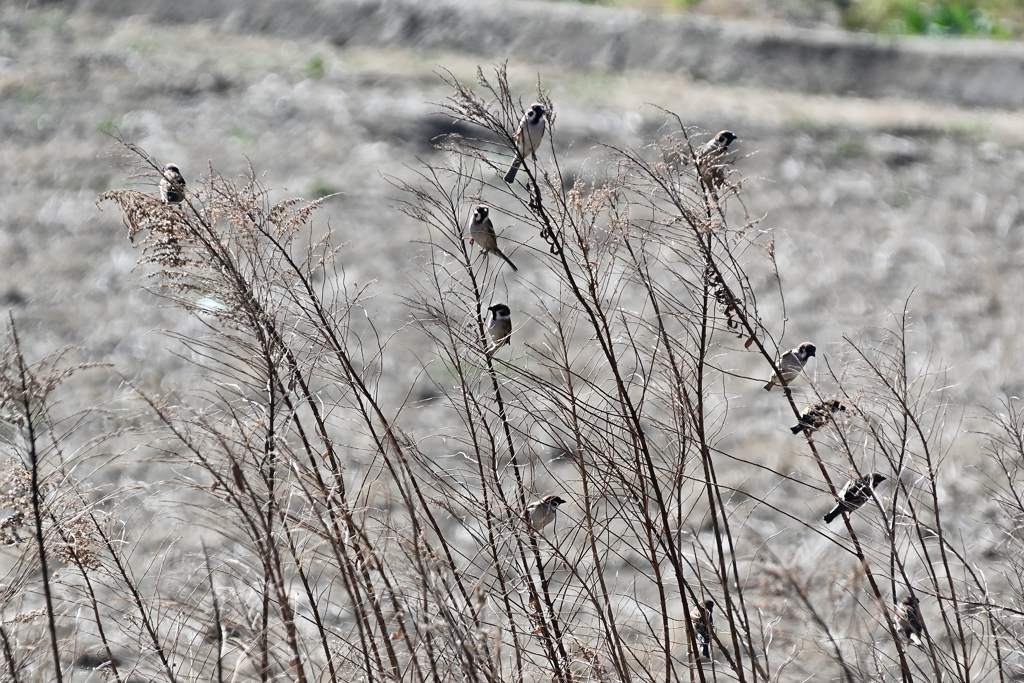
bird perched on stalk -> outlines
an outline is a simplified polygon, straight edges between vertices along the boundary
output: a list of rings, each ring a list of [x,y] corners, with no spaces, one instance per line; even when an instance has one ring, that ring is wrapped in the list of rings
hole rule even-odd
[[[526,509],[526,520],[530,527],[538,531],[555,522],[558,506],[567,502],[559,496],[555,494],[551,494],[529,504]]]
[[[837,400],[834,399],[816,403],[806,408],[800,416],[798,424],[790,428],[794,435],[804,432],[808,436],[825,426],[832,418],[833,414],[838,411],[844,411],[847,409]]]
[[[540,144],[546,128],[545,107],[539,103],[534,103],[529,106],[521,120],[515,136],[516,150],[516,157],[504,178],[505,183],[511,184],[515,179],[518,170],[528,155],[536,161],[536,151]]]
[[[695,152],[695,161],[705,185],[709,187],[719,187],[725,183],[725,160],[730,144],[738,138],[734,133],[728,130],[722,130],[713,138]]]
[[[722,130],[711,140],[698,150],[698,156],[712,156],[727,151],[730,145],[737,137],[734,133],[728,130]]]
[[[511,315],[510,308],[504,303],[495,303],[488,308],[489,316],[487,328],[488,335],[491,340],[491,345],[487,352],[487,357],[490,358],[500,348],[509,343],[512,330]]]
[[[470,226],[470,242],[478,245],[485,254],[495,254],[502,258],[514,271],[518,270],[512,261],[502,252],[498,246],[495,232],[492,221],[489,217],[489,207],[481,204],[475,209]]]
[[[715,605],[713,601],[709,599],[702,604],[697,604],[690,613],[690,617],[697,643],[701,648],[701,655],[705,658],[710,658],[710,649],[711,635],[714,631],[713,618],[712,612]]]
[[[178,204],[182,202],[185,197],[184,193],[186,185],[185,181],[178,167],[172,163],[167,163],[164,167],[159,185],[160,185],[160,191],[161,199],[164,204]]]
[[[894,624],[903,637],[911,643],[923,649],[923,619],[919,607],[919,599],[908,595],[900,600],[895,609]]]
[[[839,501],[836,506],[823,516],[824,523],[829,524],[839,515],[841,511],[852,512],[860,508],[872,497],[875,488],[885,481],[886,477],[877,473],[870,473],[857,478],[851,479],[839,493]]]
[[[771,391],[776,384],[788,385],[801,373],[809,358],[816,355],[816,348],[814,344],[809,342],[805,342],[784,354],[778,363],[778,369],[781,376],[773,376],[764,386],[765,391]]]

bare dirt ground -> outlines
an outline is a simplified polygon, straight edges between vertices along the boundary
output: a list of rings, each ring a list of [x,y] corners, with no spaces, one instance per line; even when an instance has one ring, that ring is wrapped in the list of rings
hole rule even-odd
[[[143,292],[133,276],[134,253],[114,210],[97,211],[97,193],[130,183],[109,133],[118,132],[162,160],[175,160],[190,180],[207,173],[208,163],[226,178],[243,173],[250,162],[278,197],[339,192],[323,212],[335,224],[342,220],[349,240],[342,257],[351,283],[373,282],[382,294],[401,290],[423,231],[393,208],[398,194],[388,177],[410,178],[418,157],[437,158],[430,140],[449,129],[448,119],[435,113],[450,91],[438,75],[443,68],[472,81],[478,63],[461,55],[361,49],[217,33],[207,27],[152,25],[139,17],[113,24],[82,14],[7,9],[0,38],[0,120],[5,141],[0,168],[0,293],[36,354],[75,343],[83,359],[110,364],[152,391],[187,385],[188,368],[168,352],[158,329],[190,324]],[[965,405],[991,407],[1002,390],[1018,391],[1024,377],[1018,301],[1022,290],[1021,187],[1024,170],[1024,114],[911,102],[797,95],[691,82],[662,74],[586,72],[545,67],[540,75],[558,108],[557,142],[567,174],[601,172],[602,144],[641,146],[665,124],[659,106],[676,113],[702,135],[728,126],[739,134],[746,207],[774,235],[786,295],[787,343],[811,339],[825,350],[909,304],[916,348],[940,366],[950,365],[954,396]],[[738,388],[760,425],[752,440],[785,447],[779,402],[766,402],[752,384]],[[538,69],[512,62],[513,86],[530,97]],[[399,328],[408,315],[394,297],[380,296],[381,315]],[[81,397],[84,404],[109,398],[119,383],[113,376]],[[765,292],[775,289],[772,274],[752,266]],[[761,301],[780,317],[781,301]]]
[[[353,283],[372,283],[377,324],[394,331],[408,322],[408,312],[394,294],[405,291],[424,230],[394,209],[398,193],[388,178],[411,178],[419,159],[441,160],[429,141],[451,127],[435,106],[450,94],[438,73],[445,68],[462,80],[474,80],[477,62],[462,55],[390,49],[340,48],[328,44],[234,35],[199,25],[154,25],[139,17],[113,23],[81,13],[5,8],[0,18],[0,304],[11,311],[31,357],[74,343],[76,359],[109,364],[147,390],[163,392],[192,386],[191,366],[171,352],[160,328],[188,331],[193,323],[142,290],[131,269],[137,258],[113,205],[99,212],[94,201],[101,191],[130,184],[110,133],[119,133],[163,161],[175,161],[190,181],[214,169],[225,177],[237,176],[251,164],[278,198],[336,193],[321,214],[346,232],[345,277]],[[949,368],[950,397],[970,416],[996,406],[1003,392],[1018,393],[1024,386],[1021,297],[1024,287],[1024,113],[965,109],[928,103],[798,95],[703,83],[653,73],[582,71],[545,66],[539,75],[557,107],[556,144],[567,176],[602,172],[603,144],[640,147],[666,123],[657,106],[673,111],[703,136],[726,127],[738,132],[745,207],[773,235],[785,294],[785,314],[771,270],[755,258],[749,267],[767,319],[785,323],[784,346],[812,339],[820,348],[819,364],[844,352],[843,336],[855,337],[908,306],[918,367]],[[761,391],[758,380],[730,380],[728,391],[750,428],[728,437],[735,453],[757,454],[780,469],[799,468],[782,401]],[[956,475],[979,463],[969,435],[950,452],[949,506],[962,515],[964,529],[984,544],[982,487]],[[96,370],[66,400],[85,406],[110,400],[121,392],[118,376]],[[512,84],[529,102],[538,74],[535,64],[512,62]],[[531,301],[529,256],[517,277],[506,276],[510,300]],[[753,378],[764,377],[764,368],[739,359],[735,366]],[[398,362],[393,381],[404,387],[414,374]],[[737,471],[736,486],[757,486]],[[742,208],[734,203],[729,214],[739,221]],[[515,241],[515,226],[498,225]]]
[[[156,338],[147,332],[169,322],[130,278],[134,254],[113,211],[96,211],[96,194],[129,183],[108,132],[118,132],[162,160],[175,160],[190,180],[206,173],[208,163],[224,176],[241,174],[250,163],[281,196],[340,192],[325,213],[351,227],[346,263],[352,282],[377,281],[383,292],[400,285],[420,229],[391,208],[397,194],[387,177],[408,177],[417,157],[432,157],[431,138],[448,130],[448,120],[435,112],[450,92],[437,74],[444,68],[469,81],[478,63],[458,55],[358,49],[222,34],[201,26],[153,26],[138,18],[112,24],[80,14],[7,10],[0,39],[3,144],[0,294],[33,343],[45,348],[81,343],[85,357],[110,363],[154,388],[175,383],[174,360],[152,356]],[[909,296],[920,344],[953,369],[964,400],[985,405],[1004,387],[1012,390],[1021,383],[1021,349],[1015,302],[1021,289],[1019,185],[1024,167],[1024,114],[907,102],[804,96],[698,83],[651,73],[609,74],[545,68],[540,75],[558,107],[557,139],[568,174],[600,170],[601,144],[640,146],[665,122],[657,106],[675,112],[698,131],[737,130],[747,208],[776,237],[792,340],[813,338],[823,345],[881,321],[886,311],[901,310]],[[528,97],[538,72],[528,64],[512,63],[513,83]]]

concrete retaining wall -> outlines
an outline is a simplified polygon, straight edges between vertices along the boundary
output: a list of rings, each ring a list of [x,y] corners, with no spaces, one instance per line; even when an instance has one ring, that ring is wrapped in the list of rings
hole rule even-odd
[[[822,94],[850,94],[869,97],[890,96],[941,101],[970,106],[1017,108],[1024,105],[1024,44],[978,40],[929,38],[891,38],[832,31],[769,26],[689,15],[657,15],[564,3],[482,0],[196,0],[66,0],[66,4],[113,16],[146,13],[159,21],[178,22],[212,21],[231,31],[270,34],[290,38],[328,39],[339,45],[400,45],[463,51],[495,62],[505,57],[578,66],[688,73],[695,79]]]

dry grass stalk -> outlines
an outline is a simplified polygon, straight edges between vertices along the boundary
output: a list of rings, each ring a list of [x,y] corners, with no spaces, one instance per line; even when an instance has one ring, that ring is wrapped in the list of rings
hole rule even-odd
[[[210,172],[176,205],[163,205],[152,191],[115,190],[100,197],[118,206],[152,289],[194,316],[196,327],[171,335],[199,366],[207,384],[195,395],[156,397],[137,392],[161,430],[150,465],[173,468],[163,493],[183,491],[176,508],[218,543],[208,554],[184,537],[139,563],[143,530],[133,529],[129,495],[100,497],[72,477],[58,447],[69,437],[47,408],[71,371],[56,361],[28,367],[13,335],[0,358],[0,418],[9,459],[0,493],[0,538],[19,558],[0,585],[2,662],[11,681],[50,680],[87,662],[114,680],[402,681],[774,681],[829,677],[844,680],[1007,680],[1021,670],[1024,564],[1002,566],[1009,592],[999,595],[941,508],[944,458],[956,432],[941,373],[910,370],[906,312],[885,329],[848,339],[808,391],[784,390],[795,421],[808,402],[837,398],[849,410],[803,437],[800,472],[778,470],[730,451],[729,433],[739,429],[728,395],[744,358],[756,353],[765,376],[778,373],[782,324],[764,317],[759,301],[784,292],[757,290],[747,270],[762,261],[775,271],[774,240],[757,230],[741,202],[742,177],[726,164],[702,169],[688,128],[671,116],[673,131],[644,150],[608,149],[605,176],[563,182],[554,102],[537,86],[549,116],[545,151],[522,165],[519,186],[490,183],[511,161],[522,104],[501,69],[472,88],[448,76],[454,96],[442,106],[476,135],[445,140],[443,165],[424,164],[415,183],[400,183],[402,211],[423,223],[427,236],[407,303],[418,345],[411,362],[372,310],[367,288],[348,287],[336,232],[316,218],[323,201],[272,201],[253,170],[237,183]],[[1024,413],[1009,398],[993,419],[988,448],[1004,543],[1016,548],[1023,514],[1019,464],[1024,458]],[[483,200],[513,228],[502,237],[528,267],[515,279],[465,241],[468,215]],[[835,496],[850,477],[883,470],[890,483],[832,531],[794,502]],[[490,355],[483,313],[497,299],[508,299],[517,317],[511,346]],[[901,637],[895,609],[906,593],[920,599],[924,618],[920,647]],[[565,499],[553,523],[538,529],[527,522],[530,502],[553,492]],[[689,613],[710,600],[714,604],[706,658]],[[422,423],[437,427],[424,438],[409,427],[412,399],[426,384]],[[413,384],[395,392],[394,357],[416,364]],[[125,145],[155,186],[162,166],[136,147]],[[75,583],[46,569],[48,560],[74,568]]]

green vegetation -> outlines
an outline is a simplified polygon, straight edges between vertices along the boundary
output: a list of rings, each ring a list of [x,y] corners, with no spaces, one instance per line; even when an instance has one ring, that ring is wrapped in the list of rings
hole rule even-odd
[[[909,35],[945,35],[984,36],[1001,38],[1020,37],[1024,14],[1024,3],[1019,0],[979,0],[924,2],[912,0],[856,0],[852,2],[839,2],[844,22],[849,28],[883,33]]]
[[[862,139],[851,138],[840,141],[836,146],[835,151],[836,156],[843,158],[858,158],[866,155],[867,149]]]
[[[808,8],[821,3],[834,4],[839,11],[842,23],[847,29],[894,35],[974,36],[1018,39],[1024,36],[1024,0],[931,0],[923,2],[919,0],[795,0],[796,4],[804,3]],[[661,11],[675,11],[706,7],[714,14],[744,17],[752,14],[750,5],[737,6],[735,13],[725,13],[731,0],[573,0],[587,4],[597,4],[628,8]],[[765,1],[769,15],[779,8]]]
[[[319,199],[336,193],[340,190],[322,179],[318,178],[311,183],[308,194],[313,199]]]
[[[248,144],[255,141],[256,137],[253,133],[238,123],[232,125],[228,132],[228,136],[243,143]]]
[[[17,87],[15,92],[18,100],[25,104],[33,103],[39,101],[44,95],[43,89],[39,86],[34,84],[27,84]]]
[[[118,128],[118,118],[113,116],[108,116],[103,119],[97,124],[96,128],[99,132],[111,135],[117,134]]]
[[[57,32],[64,28],[66,17],[64,13],[59,11],[53,11],[51,12],[42,12],[32,15],[24,25],[27,30],[32,31]]]
[[[326,63],[323,57],[316,55],[307,60],[302,70],[307,78],[322,78],[326,72]]]

